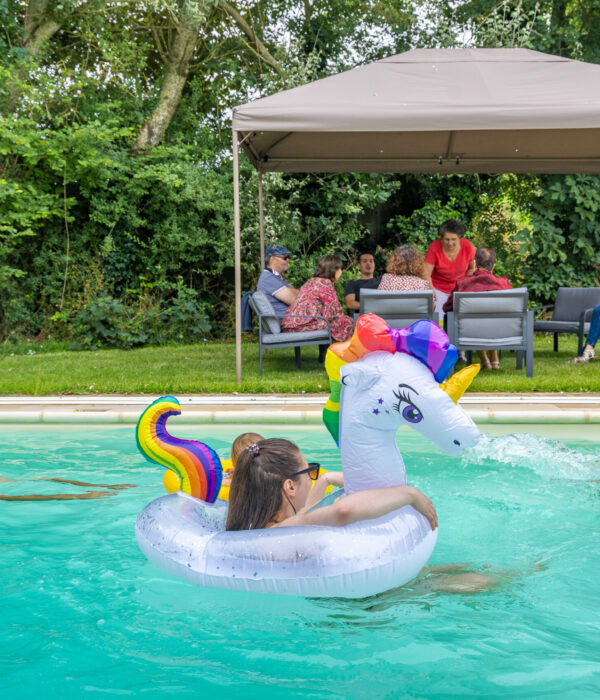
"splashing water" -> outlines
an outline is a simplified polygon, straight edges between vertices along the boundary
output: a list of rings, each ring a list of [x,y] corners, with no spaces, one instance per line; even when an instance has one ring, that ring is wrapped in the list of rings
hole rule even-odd
[[[550,479],[585,480],[600,480],[600,459],[597,454],[588,454],[568,447],[559,441],[525,433],[494,437],[483,434],[477,445],[465,453],[461,462],[463,466],[486,464],[510,465],[514,467],[532,470],[541,477]]]

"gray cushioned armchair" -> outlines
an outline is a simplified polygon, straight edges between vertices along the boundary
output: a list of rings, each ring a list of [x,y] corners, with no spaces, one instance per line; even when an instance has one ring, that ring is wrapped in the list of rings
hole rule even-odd
[[[517,289],[485,292],[455,292],[453,296],[453,310],[447,314],[447,332],[451,342],[461,351],[484,350],[517,350],[517,369],[521,369],[524,356],[527,377],[533,377],[533,311],[528,309],[528,291],[525,287]]]
[[[320,345],[319,361],[323,362],[325,354],[324,350],[332,344],[332,340],[329,321],[324,316],[301,316],[305,318],[318,318],[324,320],[326,324],[326,329],[313,331],[281,332],[281,320],[276,314],[266,295],[262,292],[253,292],[249,302],[252,309],[258,318],[259,334],[259,362],[260,376],[262,376],[262,363],[263,349],[274,348],[294,347],[296,363],[299,369],[301,368],[301,357],[300,350],[301,346]]]
[[[594,287],[582,288],[560,287],[557,292],[555,304],[537,307],[532,310],[553,309],[552,320],[534,321],[534,332],[546,332],[554,334],[554,351],[558,352],[558,337],[560,333],[572,333],[578,335],[578,356],[582,354],[584,345],[584,337],[589,332],[590,322],[594,307],[600,303],[600,287]]]
[[[417,320],[428,319],[438,323],[438,314],[434,310],[432,291],[413,291],[409,292],[363,289],[360,294],[360,314],[373,313],[384,319],[390,327],[402,329],[408,327]]]

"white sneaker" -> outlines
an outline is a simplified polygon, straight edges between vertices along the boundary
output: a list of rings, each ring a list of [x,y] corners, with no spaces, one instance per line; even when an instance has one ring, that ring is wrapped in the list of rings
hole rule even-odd
[[[459,361],[461,361],[465,363],[467,362],[467,358],[465,353],[464,351],[460,351],[458,357]]]

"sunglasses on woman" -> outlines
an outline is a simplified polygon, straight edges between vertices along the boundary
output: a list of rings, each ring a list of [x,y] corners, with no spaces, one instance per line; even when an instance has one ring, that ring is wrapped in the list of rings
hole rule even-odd
[[[291,475],[290,478],[294,478],[295,477],[303,474],[307,472],[311,480],[316,481],[318,478],[320,470],[320,463],[312,462],[314,463],[308,463],[308,467]]]

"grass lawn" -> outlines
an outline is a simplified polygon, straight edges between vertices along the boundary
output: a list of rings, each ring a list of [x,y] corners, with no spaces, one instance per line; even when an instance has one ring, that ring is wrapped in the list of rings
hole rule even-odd
[[[22,394],[35,395],[113,393],[177,394],[194,393],[252,393],[325,392],[329,389],[326,373],[317,361],[318,347],[302,348],[303,370],[295,367],[293,349],[271,350],[263,361],[263,378],[258,377],[258,344],[248,343],[243,345],[243,380],[241,386],[235,383],[235,347],[231,344],[206,343],[197,345],[152,347],[130,350],[71,351],[64,345],[50,342],[0,345],[0,394]],[[576,340],[574,336],[561,339],[559,353],[552,352],[552,336],[535,335],[534,377],[527,380],[524,370],[516,371],[514,353],[505,353],[500,371],[481,372],[473,383],[471,390],[482,392],[600,392],[600,359],[587,364],[571,366],[565,362],[576,354]]]

